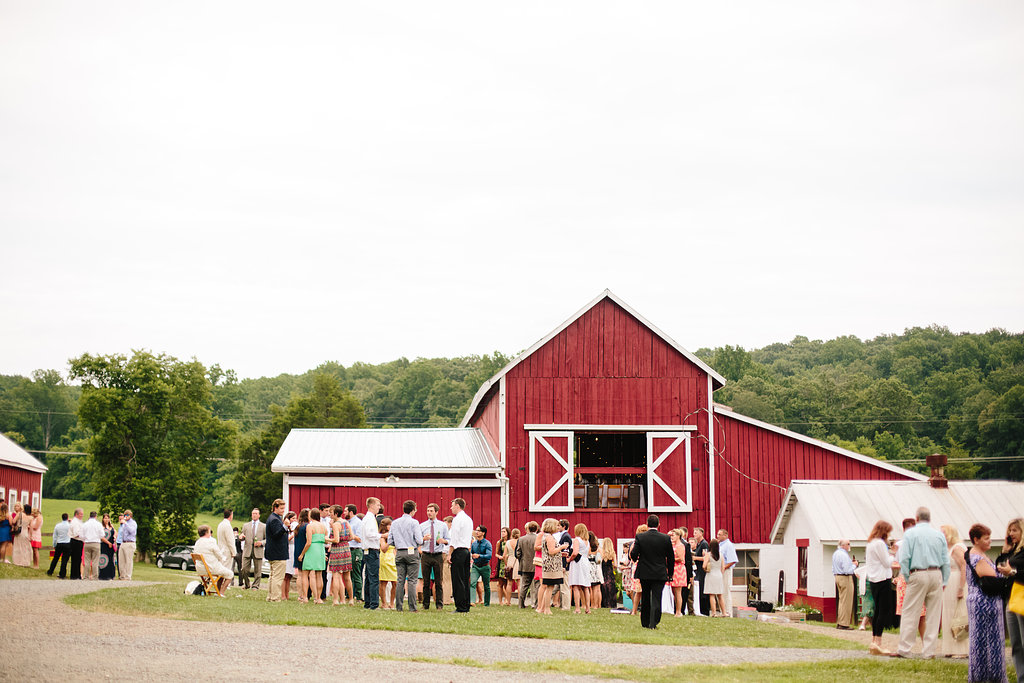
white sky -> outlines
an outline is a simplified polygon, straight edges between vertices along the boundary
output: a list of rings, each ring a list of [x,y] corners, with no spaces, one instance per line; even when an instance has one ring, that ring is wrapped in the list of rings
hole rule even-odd
[[[872,336],[936,322],[959,332],[1024,326],[1024,2],[479,3],[0,2],[0,374],[26,374],[36,368],[64,368],[70,356],[145,348],[236,369],[243,378],[304,371],[326,360],[380,362],[393,358],[520,351],[608,287],[689,350],[728,343],[753,348],[794,337]]]

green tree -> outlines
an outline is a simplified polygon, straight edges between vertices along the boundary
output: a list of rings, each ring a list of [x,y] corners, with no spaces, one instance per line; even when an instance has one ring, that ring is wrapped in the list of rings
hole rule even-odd
[[[83,382],[78,418],[93,433],[88,442],[95,489],[102,509],[113,511],[131,508],[139,525],[139,549],[146,553],[167,544],[194,539],[194,520],[208,460],[233,456],[236,432],[233,424],[216,418],[212,412],[212,384],[203,366],[195,359],[185,362],[166,356],[136,350],[130,358],[122,355],[94,356],[88,353],[71,361],[71,377]]]
[[[281,495],[283,486],[282,474],[271,472],[271,466],[281,446],[291,430],[297,428],[361,428],[367,426],[363,408],[350,392],[343,387],[335,374],[317,373],[313,378],[313,387],[310,393],[294,397],[285,408],[270,405],[271,420],[258,434],[250,435],[243,440],[232,480],[235,506],[244,509],[255,507],[268,510],[270,503]]]

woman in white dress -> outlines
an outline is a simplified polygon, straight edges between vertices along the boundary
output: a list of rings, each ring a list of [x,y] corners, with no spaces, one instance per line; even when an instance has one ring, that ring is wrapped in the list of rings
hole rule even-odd
[[[941,627],[942,635],[942,651],[944,656],[959,659],[967,659],[970,639],[957,640],[952,631],[953,620],[958,608],[966,615],[966,558],[967,549],[955,527],[943,524],[941,528],[947,540],[947,546],[950,558],[950,574],[946,585],[943,590]]]
[[[286,564],[285,575],[282,581],[281,592],[281,598],[284,602],[289,600],[291,583],[295,574],[294,557],[294,539],[295,531],[298,526],[296,517],[296,513],[290,511],[286,515],[283,521],[284,528],[288,531],[288,551],[289,555]]]
[[[710,616],[725,616],[722,610],[722,595],[724,588],[724,581],[722,569],[722,561],[719,549],[719,544],[716,539],[712,539],[709,544],[709,552],[705,554],[703,565],[706,573],[705,577],[704,594],[709,597]]]
[[[586,614],[590,614],[590,601],[591,571],[588,557],[590,547],[588,530],[585,524],[579,522],[574,529],[575,537],[572,542],[569,558],[568,581],[572,591],[572,595],[575,602],[575,613],[579,615],[581,606],[585,607]]]

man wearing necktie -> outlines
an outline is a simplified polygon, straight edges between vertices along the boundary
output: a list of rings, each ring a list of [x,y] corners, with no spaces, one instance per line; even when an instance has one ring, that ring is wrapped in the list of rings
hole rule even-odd
[[[449,531],[447,525],[442,521],[437,519],[439,505],[431,502],[427,507],[427,520],[420,525],[423,537],[421,561],[423,585],[423,610],[429,610],[432,592],[435,596],[435,603],[438,610],[443,610],[444,598],[442,584],[442,574],[444,557],[446,548],[449,543]]]
[[[259,590],[262,573],[262,562],[264,557],[266,526],[260,522],[260,510],[256,507],[252,512],[252,521],[247,523],[243,526],[242,534],[244,545],[241,574],[245,589],[250,588],[249,581],[250,566],[253,570],[252,589]]]

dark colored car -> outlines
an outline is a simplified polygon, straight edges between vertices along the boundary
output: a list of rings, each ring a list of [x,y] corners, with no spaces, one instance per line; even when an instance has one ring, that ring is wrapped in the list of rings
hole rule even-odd
[[[193,550],[193,546],[187,545],[176,545],[158,554],[156,558],[156,565],[160,568],[170,567],[188,571],[195,571],[195,566],[191,556]]]

